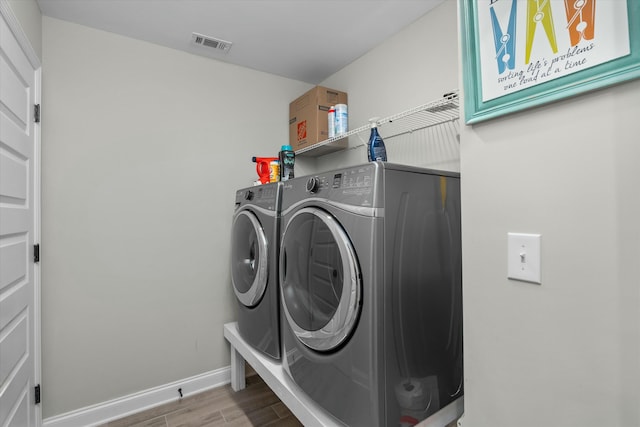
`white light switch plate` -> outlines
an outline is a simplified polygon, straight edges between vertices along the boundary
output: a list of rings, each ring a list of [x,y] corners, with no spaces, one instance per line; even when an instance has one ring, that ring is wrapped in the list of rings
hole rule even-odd
[[[540,245],[541,234],[508,233],[508,278],[518,280],[540,284],[541,280]]]

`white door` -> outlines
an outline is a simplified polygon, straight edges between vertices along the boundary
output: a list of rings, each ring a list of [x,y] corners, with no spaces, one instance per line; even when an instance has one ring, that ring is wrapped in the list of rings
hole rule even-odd
[[[12,28],[17,28],[15,18],[4,5],[0,10],[0,224],[0,426],[39,426],[41,422],[41,413],[35,399],[35,389],[39,375],[39,335],[38,270],[34,262],[34,245],[38,231],[39,209],[39,163],[38,159],[39,125],[34,124],[34,105],[39,95],[40,66],[33,66],[33,56],[26,54],[23,48],[25,38],[21,33],[16,37]]]

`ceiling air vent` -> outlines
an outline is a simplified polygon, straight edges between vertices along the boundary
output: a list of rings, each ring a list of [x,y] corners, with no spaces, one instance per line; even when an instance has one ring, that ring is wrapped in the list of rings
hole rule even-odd
[[[192,39],[194,44],[205,47],[218,50],[222,52],[226,53],[230,50],[232,43],[224,40],[211,37],[196,33],[192,33]]]

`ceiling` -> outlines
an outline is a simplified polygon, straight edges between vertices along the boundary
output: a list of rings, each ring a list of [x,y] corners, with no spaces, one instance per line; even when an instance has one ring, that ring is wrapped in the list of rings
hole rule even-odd
[[[319,83],[413,22],[445,0],[37,0],[43,15],[114,33],[222,61],[313,84]],[[193,43],[193,32],[231,42],[231,47],[227,52]]]

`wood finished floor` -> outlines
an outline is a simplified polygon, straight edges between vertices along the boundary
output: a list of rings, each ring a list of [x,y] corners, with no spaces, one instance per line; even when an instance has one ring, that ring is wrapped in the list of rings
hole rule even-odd
[[[280,427],[296,427],[302,425],[259,376],[254,374],[246,377],[246,389],[234,393],[229,384],[191,396],[117,420],[105,424],[100,427],[202,427],[225,426],[257,426]]]
[[[120,419],[105,424],[99,427],[198,427],[231,426],[241,427],[248,426],[283,427],[298,427],[303,426],[297,419],[247,363],[248,373],[246,380],[246,389],[234,393],[229,384],[191,396]],[[457,427],[457,422],[453,421],[445,427]]]

